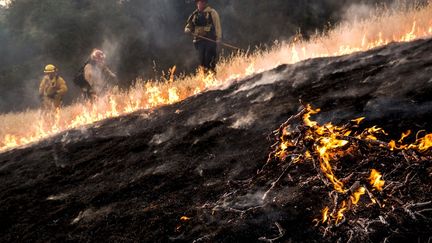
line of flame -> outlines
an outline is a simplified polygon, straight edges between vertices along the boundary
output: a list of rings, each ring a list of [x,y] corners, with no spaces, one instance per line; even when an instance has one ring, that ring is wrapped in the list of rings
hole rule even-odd
[[[218,75],[206,75],[202,72],[174,81],[172,73],[176,68],[170,70],[171,74],[168,82],[163,83],[147,81],[148,82],[138,81],[135,86],[127,91],[113,90],[105,96],[92,103],[81,103],[66,107],[55,115],[57,120],[53,123],[52,118],[42,115],[37,111],[31,111],[19,114],[2,115],[0,131],[0,152],[32,143],[64,131],[93,123],[107,118],[119,116],[143,109],[149,109],[178,102],[209,89],[216,88],[255,73],[270,69],[282,63],[295,63],[306,59],[319,57],[338,56],[366,50],[385,45],[391,42],[406,42],[421,38],[432,36],[432,6],[430,5],[422,9],[418,9],[407,12],[376,16],[368,20],[346,24],[342,24],[325,35],[320,35],[308,41],[301,41],[277,44],[269,51],[258,51],[250,55],[241,53],[221,61],[218,70]],[[431,137],[426,137],[415,146],[420,149],[427,149],[431,141]],[[326,148],[321,148],[323,153]],[[325,162],[323,168],[327,167]]]

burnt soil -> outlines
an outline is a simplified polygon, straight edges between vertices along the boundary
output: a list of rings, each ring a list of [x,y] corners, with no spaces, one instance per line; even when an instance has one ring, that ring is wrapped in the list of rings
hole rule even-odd
[[[390,138],[399,139],[401,133],[407,129],[432,131],[432,38],[408,43],[396,43],[369,51],[340,57],[312,59],[292,65],[282,65],[274,69],[234,83],[227,88],[205,92],[176,104],[152,110],[146,110],[63,133],[34,145],[0,154],[0,241],[5,242],[172,242],[254,242],[276,238],[280,233],[276,223],[284,230],[277,242],[363,241],[382,242],[416,241],[427,242],[432,238],[432,211],[424,211],[423,217],[411,218],[400,213],[400,218],[371,228],[370,234],[357,238],[351,234],[347,225],[334,228],[327,234],[313,222],[326,202],[326,186],[318,180],[312,183],[299,183],[317,174],[306,165],[293,168],[298,183],[287,176],[266,201],[261,200],[262,194],[282,171],[277,166],[262,174],[256,175],[266,162],[274,138],[269,135],[289,117],[299,111],[301,101],[323,109],[315,118],[320,122],[340,123],[365,115],[364,127],[378,125],[388,132]],[[432,162],[424,159],[418,167],[416,190],[405,190],[406,196],[412,203],[432,200]],[[376,209],[374,215],[362,215],[363,218],[379,218],[380,210]],[[381,170],[386,177],[386,166],[380,165]],[[391,158],[387,167],[392,168]]]

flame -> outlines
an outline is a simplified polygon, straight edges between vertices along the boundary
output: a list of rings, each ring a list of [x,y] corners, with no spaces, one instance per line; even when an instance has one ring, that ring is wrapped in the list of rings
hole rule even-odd
[[[286,128],[282,130],[281,142],[278,150],[275,155],[277,157],[281,160],[285,160],[285,159],[288,154],[288,148],[295,146],[293,142],[290,140],[285,138],[290,135],[290,133]]]
[[[417,148],[420,152],[424,152],[428,150],[432,147],[432,134],[427,134],[426,136],[417,140],[416,143],[418,145],[414,145],[411,147]]]
[[[409,150],[409,149],[418,151],[419,152],[425,152],[429,151],[432,147],[432,133],[420,138],[417,138],[415,142],[411,144],[402,144],[403,140],[412,133],[411,132],[410,130],[405,133],[403,133],[401,139],[397,142],[401,144],[397,144],[395,140],[391,140],[388,145],[391,151],[392,150]]]
[[[321,223],[330,223],[330,221],[334,221],[338,225],[345,217],[344,213],[348,211],[349,208],[346,200],[343,200],[340,207],[336,212],[329,215],[329,212],[330,208],[326,206],[322,211],[322,214]],[[351,205],[357,205],[360,200],[361,196],[365,194],[366,192],[366,188],[364,187],[360,187],[359,189],[350,196],[350,201]]]
[[[398,148],[398,146],[397,146],[395,141],[393,140],[391,140],[388,144],[389,147],[391,151],[392,151]]]
[[[338,150],[348,144],[348,141],[339,139],[338,136],[340,133],[345,134],[349,134],[349,131],[337,126],[334,126],[330,123],[321,126],[315,121],[311,121],[311,116],[320,112],[320,109],[313,109],[311,105],[307,105],[305,114],[303,116],[303,121],[306,126],[309,127],[309,131],[307,135],[310,139],[314,141],[314,153],[319,155],[318,158],[321,171],[332,184],[335,190],[342,193],[345,193],[344,185],[334,174],[331,162],[332,159],[339,154]],[[290,134],[289,127],[285,127],[280,137],[280,142],[275,152],[274,156],[281,160],[285,160],[288,155],[290,155],[289,150],[290,147],[295,147],[295,142],[288,138]],[[305,158],[312,158],[311,151],[306,151],[302,156]],[[293,155],[294,157],[293,162],[295,163],[299,161],[300,156]]]
[[[184,222],[191,220],[190,219],[192,218],[185,216],[183,216],[179,219]]]
[[[330,123],[320,126],[317,122],[310,119],[311,115],[317,114],[321,109],[314,109],[309,105],[306,106],[307,113],[303,115],[303,121],[305,125],[311,127],[311,133],[308,135],[313,138],[317,138],[317,142],[315,146],[315,150],[319,155],[320,166],[321,170],[333,185],[336,191],[343,193],[345,192],[344,185],[334,174],[332,166],[330,162],[333,157],[338,153],[332,152],[336,149],[343,147],[348,144],[348,141],[339,139],[337,135],[341,130],[344,133],[348,132],[339,127],[334,126]]]
[[[169,71],[170,75],[169,81],[170,83],[174,82],[175,74],[176,68],[177,68],[175,64]]]
[[[180,100],[180,97],[178,93],[178,89],[175,87],[173,87],[169,89],[169,103],[171,104],[175,103]]]
[[[411,134],[411,130],[405,131],[407,132],[402,133],[401,137],[398,141],[398,142],[400,145],[397,144],[395,140],[391,140],[388,144],[389,147],[391,151],[398,150],[404,150],[408,149],[409,145],[406,145],[402,144],[405,138],[406,138]]]
[[[350,120],[353,122],[358,125],[363,121],[365,120],[365,117],[361,117],[356,119]]]
[[[377,170],[373,169],[372,170],[369,179],[372,186],[379,191],[382,191],[384,186],[385,182],[384,180],[381,180],[382,176]]]
[[[245,71],[246,76],[247,76],[251,75],[255,73],[255,69],[253,61],[246,69],[246,73]]]
[[[351,203],[354,205],[357,205],[359,201],[361,196],[365,194],[366,190],[366,188],[362,187],[361,187],[355,192],[354,192],[352,196],[350,196]]]
[[[377,136],[380,134],[387,135],[388,135],[385,131],[385,130],[376,126],[372,126],[374,127],[369,128],[364,131],[358,136],[356,137],[361,138],[365,138],[371,140],[378,140]]]
[[[284,123],[281,128],[282,134],[276,133],[278,142],[273,147],[276,149],[269,155],[279,160],[284,161],[289,157],[292,164],[306,161],[319,162],[319,167],[320,171],[331,184],[335,192],[340,194],[344,194],[343,198],[348,198],[334,204],[333,210],[326,206],[321,213],[321,218],[313,220],[318,224],[340,224],[346,216],[344,215],[354,206],[358,205],[362,196],[368,193],[371,202],[383,207],[376,199],[370,190],[382,191],[385,184],[383,177],[376,169],[372,169],[368,178],[370,186],[368,190],[366,186],[361,186],[348,197],[346,194],[352,190],[345,189],[344,182],[348,181],[351,179],[339,180],[335,174],[334,170],[344,161],[340,159],[357,149],[357,143],[352,143],[357,139],[366,142],[372,142],[370,140],[377,140],[378,135],[383,137],[388,136],[384,129],[375,126],[365,129],[359,134],[350,130],[349,127],[356,127],[366,118],[362,117],[350,121],[355,123],[349,123],[340,127],[329,123],[322,125],[311,119],[312,115],[319,113],[320,109],[314,109],[311,105],[307,105],[302,112],[303,114],[301,118],[302,124],[293,125],[288,122]],[[411,149],[421,153],[428,151],[432,146],[432,134],[428,134],[423,137],[418,138],[415,143],[407,145],[402,144],[398,145],[394,139],[388,143],[389,150],[402,149]],[[398,142],[400,143],[412,133],[410,129],[402,134]],[[378,141],[379,146],[385,148],[387,144],[383,141]]]
[[[402,133],[401,137],[398,142],[400,143],[404,142],[402,141],[411,134],[411,130],[409,130],[407,131],[403,133]]]
[[[10,147],[10,148],[18,146],[19,143],[18,142],[16,137],[12,135],[7,134],[5,137],[5,141],[4,142],[6,145],[6,147]]]
[[[331,165],[330,162],[332,155],[332,153],[328,153],[329,150],[336,148],[342,147],[348,143],[347,141],[336,139],[333,134],[331,137],[322,138],[321,141],[321,145],[317,146],[317,149],[319,153],[320,157],[320,167],[322,171],[325,175],[330,181],[333,185],[335,190],[343,193],[345,192],[344,188],[344,184],[335,176]]]
[[[1,115],[0,132],[0,151],[11,149],[38,141],[63,131],[94,123],[107,118],[120,116],[143,109],[150,109],[177,102],[210,89],[218,88],[257,72],[271,69],[282,63],[292,64],[307,59],[319,57],[338,56],[360,51],[364,51],[394,42],[405,42],[432,36],[432,6],[430,5],[422,9],[415,9],[405,12],[396,12],[386,15],[380,13],[368,20],[351,23],[342,23],[337,27],[324,34],[313,37],[306,41],[298,37],[293,43],[278,43],[269,50],[252,53],[240,53],[220,61],[216,75],[199,70],[196,74],[175,80],[176,65],[169,70],[169,79],[150,81],[137,80],[135,86],[126,91],[120,91],[112,90],[105,96],[98,99],[92,103],[78,103],[65,108],[59,112],[53,111],[54,116],[43,116],[37,111],[30,111],[18,114]],[[321,167],[326,171],[326,175],[341,191],[343,186],[334,176],[328,161],[333,156],[331,150],[344,145],[345,142],[331,136],[322,139],[317,148],[322,156]],[[415,149],[426,152],[431,146],[431,135],[427,135],[411,145],[407,145],[404,149]],[[316,133],[325,133],[330,127],[321,127]],[[376,139],[377,133],[367,133],[368,139]],[[309,120],[308,125],[312,127],[317,124]],[[315,113],[311,112],[309,116]]]
[[[344,218],[344,213],[348,208],[346,207],[346,203],[347,202],[343,201],[341,206],[340,209],[339,209],[334,217],[336,220],[336,224],[339,224]]]
[[[328,218],[329,220],[329,214],[328,216],[329,211],[329,207],[325,207],[322,211],[322,221],[320,222],[324,223],[327,222]]]
[[[316,114],[320,112],[320,109],[312,109],[311,105],[308,104],[307,107],[308,112],[303,116],[303,120],[304,120],[306,126],[313,127],[315,127],[317,124],[317,122],[313,121],[310,120],[311,115],[312,115]]]

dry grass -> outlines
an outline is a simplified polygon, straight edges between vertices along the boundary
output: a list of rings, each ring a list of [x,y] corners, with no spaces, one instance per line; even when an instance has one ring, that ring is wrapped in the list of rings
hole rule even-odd
[[[68,129],[74,128],[107,118],[129,113],[141,109],[147,109],[176,102],[206,90],[216,88],[227,85],[251,74],[271,69],[281,64],[289,64],[316,57],[335,56],[366,50],[395,41],[408,41],[432,36],[432,4],[423,8],[406,11],[396,10],[389,10],[381,11],[367,19],[361,20],[348,20],[335,27],[323,34],[319,34],[308,40],[297,39],[289,43],[277,43],[269,49],[264,51],[260,50],[246,53],[238,53],[230,57],[222,59],[218,65],[216,77],[206,76],[201,73],[182,77],[174,82],[154,82],[138,80],[135,85],[126,91],[113,90],[108,94],[93,103],[79,103],[63,108],[60,113],[42,116],[40,111],[31,110],[21,113],[5,114],[0,116],[0,150],[12,148],[30,143]]]

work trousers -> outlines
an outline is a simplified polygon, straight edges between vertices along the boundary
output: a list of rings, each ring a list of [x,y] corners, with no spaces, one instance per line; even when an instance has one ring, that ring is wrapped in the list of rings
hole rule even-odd
[[[217,44],[212,42],[203,40],[200,40],[195,43],[195,47],[198,52],[198,55],[200,66],[204,67],[206,70],[214,72],[216,67],[218,55],[217,50]]]
[[[62,101],[61,97],[55,97],[53,98],[47,97],[46,96],[42,98],[42,108],[45,110],[54,110],[61,107]]]

